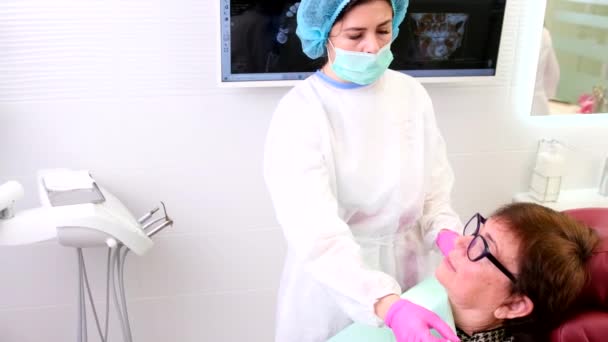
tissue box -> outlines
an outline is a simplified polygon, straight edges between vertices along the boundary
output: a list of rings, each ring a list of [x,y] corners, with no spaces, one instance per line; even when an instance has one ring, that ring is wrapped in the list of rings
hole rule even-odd
[[[545,176],[535,171],[532,173],[532,177],[530,185],[530,193],[532,197],[541,202],[556,202],[559,197],[561,186],[561,176]]]

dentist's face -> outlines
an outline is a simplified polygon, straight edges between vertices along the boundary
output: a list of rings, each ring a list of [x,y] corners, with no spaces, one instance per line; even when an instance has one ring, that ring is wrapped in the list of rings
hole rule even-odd
[[[334,24],[330,32],[329,39],[334,47],[351,51],[371,53],[375,54],[383,47],[392,41],[392,25],[393,13],[391,5],[386,0],[377,0],[356,6],[346,13],[342,19]],[[328,54],[332,61],[335,57],[333,48],[328,42],[327,47]]]
[[[462,236],[456,240],[454,249],[443,260],[435,273],[438,280],[447,290],[450,300],[453,304],[463,308],[477,310],[486,311],[490,314],[504,303],[505,299],[511,295],[511,288],[512,284],[509,278],[504,274],[486,257],[474,262],[467,257],[467,249],[473,237],[469,236]],[[520,239],[512,233],[507,226],[500,221],[490,218],[480,229],[479,234],[483,236],[488,243],[490,253],[515,276],[518,272]]]

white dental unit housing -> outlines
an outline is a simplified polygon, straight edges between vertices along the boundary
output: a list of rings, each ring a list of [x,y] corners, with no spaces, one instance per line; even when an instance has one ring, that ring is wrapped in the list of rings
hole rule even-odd
[[[15,212],[14,203],[23,197],[23,188],[18,182],[10,181],[0,185],[0,245],[20,245],[55,239],[62,245],[76,248],[79,268],[79,313],[78,342],[87,341],[85,286],[91,304],[101,341],[108,342],[108,328],[110,285],[113,290],[113,299],[121,326],[123,342],[132,342],[124,288],[124,262],[129,250],[141,256],[153,246],[152,236],[173,223],[167,214],[164,204],[150,211],[138,219],[114,196],[96,183],[88,171],[78,171],[65,169],[41,170],[38,176],[38,184],[41,207]],[[91,247],[108,247],[108,285],[106,303],[106,325],[104,333],[94,306],[86,272],[82,249]],[[163,211],[159,218],[153,218],[158,212]]]

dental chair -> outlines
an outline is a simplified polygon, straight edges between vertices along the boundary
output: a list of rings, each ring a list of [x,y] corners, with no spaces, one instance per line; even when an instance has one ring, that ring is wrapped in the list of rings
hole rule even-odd
[[[589,281],[583,290],[578,300],[575,309],[569,314],[568,318],[552,331],[550,341],[555,342],[593,342],[608,341],[608,208],[583,208],[563,211],[567,214],[593,228],[599,233],[600,241],[588,264],[590,275]]]

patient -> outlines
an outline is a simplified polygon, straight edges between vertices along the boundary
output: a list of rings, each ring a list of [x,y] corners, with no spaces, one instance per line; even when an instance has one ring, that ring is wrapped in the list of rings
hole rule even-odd
[[[498,342],[543,341],[548,339],[547,333],[556,324],[574,303],[587,279],[584,264],[591,254],[599,239],[594,231],[563,214],[539,205],[527,203],[506,204],[487,219],[479,214],[474,215],[464,227],[464,236],[457,238],[454,247],[442,261],[435,273],[436,278],[446,290],[458,335],[462,342]],[[387,341],[386,336],[393,340],[392,334],[376,334],[380,329],[373,328],[364,340],[374,342]],[[341,341],[340,334],[330,341]]]
[[[456,240],[454,249],[445,257],[435,273],[438,280],[446,288],[457,328],[457,332],[462,341],[522,341],[527,334],[529,340],[539,341],[546,338],[541,335],[561,320],[562,316],[573,303],[587,280],[584,264],[599,240],[594,231],[565,215],[539,205],[519,203],[505,206],[495,212],[487,221],[478,213],[465,225],[464,236]]]

